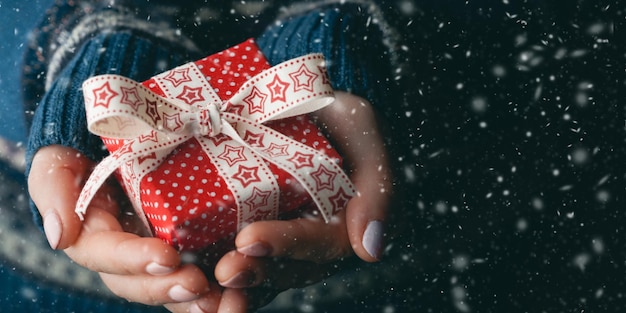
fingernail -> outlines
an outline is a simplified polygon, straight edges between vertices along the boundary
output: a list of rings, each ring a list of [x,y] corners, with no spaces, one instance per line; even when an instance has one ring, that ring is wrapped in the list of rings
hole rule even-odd
[[[194,302],[189,308],[189,313],[206,313],[198,304]]]
[[[256,242],[254,243],[237,249],[238,252],[243,254],[245,255],[257,257],[262,257],[270,255],[271,251],[271,249],[267,244],[260,242]]]
[[[219,306],[219,301],[217,301],[212,297],[203,297],[195,301],[190,305],[189,310],[190,313],[201,313],[216,312]]]
[[[173,300],[179,302],[186,302],[191,301],[196,299],[200,296],[190,291],[179,285],[174,285],[168,292],[168,296]]]
[[[369,255],[378,260],[381,257],[382,251],[383,223],[377,220],[375,221],[370,221],[368,224],[364,233],[362,242],[363,246]]]
[[[161,265],[155,262],[150,262],[146,267],[146,272],[152,275],[159,276],[165,275],[170,273],[174,271],[174,268]]]
[[[44,221],[43,225],[45,234],[49,244],[52,249],[56,249],[59,245],[62,233],[62,228],[60,219],[56,212],[52,211],[44,216]]]
[[[255,274],[250,271],[242,271],[233,276],[229,279],[223,282],[220,282],[220,285],[230,288],[243,288],[251,286],[255,280]]]

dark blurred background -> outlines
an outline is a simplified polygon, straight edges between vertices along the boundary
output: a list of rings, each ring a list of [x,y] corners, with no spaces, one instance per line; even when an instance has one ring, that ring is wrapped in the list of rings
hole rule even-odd
[[[379,267],[361,267],[374,273],[368,281],[344,279],[345,288],[354,288],[355,284],[369,284],[370,290],[354,294],[355,302],[337,303],[336,310],[302,306],[301,312],[428,312],[626,312],[625,254],[626,124],[623,91],[625,86],[623,36],[624,7],[610,1],[541,1],[533,0],[466,1],[386,0],[383,8],[395,16],[392,22],[400,30],[406,59],[413,69],[400,73],[407,87],[407,105],[386,116],[394,135],[388,142],[397,159],[397,195],[399,203],[388,226],[389,235],[399,236],[387,248],[385,262]],[[0,1],[0,53],[3,57],[0,79],[0,132],[15,141],[23,141],[22,114],[6,103],[19,101],[19,70],[23,43],[37,19],[39,8],[52,1]],[[329,286],[326,294],[300,294],[303,300],[327,297],[333,290]]]

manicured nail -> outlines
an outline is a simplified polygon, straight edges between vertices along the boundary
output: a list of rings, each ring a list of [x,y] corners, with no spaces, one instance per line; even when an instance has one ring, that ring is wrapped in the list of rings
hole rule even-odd
[[[45,234],[49,244],[52,249],[56,249],[60,243],[62,232],[62,227],[60,219],[56,212],[52,211],[44,216],[44,221],[43,225]]]
[[[152,275],[159,276],[166,275],[174,271],[174,268],[161,265],[155,262],[150,262],[146,267],[146,272]]]
[[[206,313],[198,304],[194,302],[189,308],[189,313]]]
[[[256,242],[254,243],[237,249],[238,252],[243,254],[245,255],[257,257],[262,257],[270,255],[271,251],[271,249],[267,244],[260,242]]]
[[[254,283],[255,279],[255,274],[250,271],[242,271],[233,276],[229,279],[223,282],[220,282],[220,285],[230,288],[241,288],[250,287]]]
[[[169,297],[173,300],[179,302],[186,302],[191,301],[196,299],[200,296],[190,291],[179,285],[174,285],[168,292]]]
[[[191,304],[189,308],[189,313],[201,313],[216,312],[219,306],[219,300],[216,301],[213,297],[202,297]]]
[[[383,223],[380,221],[370,221],[367,226],[363,236],[362,242],[363,246],[369,255],[378,260],[382,254],[382,247],[383,227]]]

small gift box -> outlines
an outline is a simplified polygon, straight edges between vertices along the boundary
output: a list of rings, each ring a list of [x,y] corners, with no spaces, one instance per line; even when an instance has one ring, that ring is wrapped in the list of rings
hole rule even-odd
[[[313,204],[326,220],[343,207],[354,193],[354,188],[340,166],[340,156],[306,114],[331,104],[333,91],[326,76],[323,57],[318,54],[307,55],[270,67],[252,39],[196,62],[186,64],[139,83],[121,76],[103,75],[91,78],[83,84],[89,130],[100,136],[111,154],[98,165],[87,182],[79,199],[76,211],[81,217],[99,186],[115,171],[137,212],[156,237],[161,238],[180,250],[197,250],[220,243],[232,241],[237,231],[253,221],[275,219]]]

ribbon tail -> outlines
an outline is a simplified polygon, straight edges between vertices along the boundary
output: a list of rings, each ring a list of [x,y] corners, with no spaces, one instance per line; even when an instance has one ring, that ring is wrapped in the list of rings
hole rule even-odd
[[[125,160],[120,157],[123,153],[115,153],[107,157],[94,168],[80,194],[76,205],[75,212],[82,221],[89,205],[100,188],[111,175]]]
[[[233,128],[230,123],[224,123],[222,132],[253,151],[262,158],[278,166],[295,178],[311,197],[323,218],[328,223],[333,215],[343,208],[356,192],[354,187],[349,178],[337,162],[319,151],[294,140],[268,127],[250,122],[240,116],[224,113],[231,122],[236,122],[237,129]],[[265,141],[262,148],[251,145],[241,138],[239,132],[245,133],[246,131],[265,134]]]
[[[182,136],[173,138],[169,138],[167,134],[154,132],[151,131],[139,137],[139,140],[130,140],[125,142],[123,146],[118,149],[103,160],[96,166],[82,189],[74,212],[83,220],[88,207],[98,190],[115,171],[125,166],[132,171],[133,167],[141,157],[155,153],[155,161],[150,165],[145,165],[141,167],[143,173],[148,172],[156,167],[171,151],[176,146],[182,142],[186,141],[189,137]],[[140,176],[134,181],[124,182],[124,185],[129,188],[131,200],[136,208],[136,212],[147,227],[149,227],[147,220],[141,209],[138,192],[138,185],[133,188],[132,182],[138,183],[143,176]],[[141,142],[143,137],[153,139]],[[163,142],[159,145],[155,143]]]

